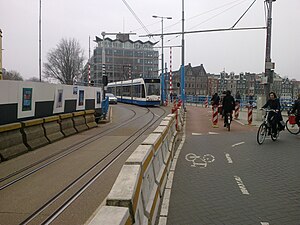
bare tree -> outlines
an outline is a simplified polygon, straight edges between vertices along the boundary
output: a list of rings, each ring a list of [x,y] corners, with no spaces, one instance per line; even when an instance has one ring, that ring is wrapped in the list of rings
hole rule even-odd
[[[84,52],[80,45],[78,41],[73,38],[68,40],[66,39],[62,39],[57,46],[53,49],[47,54],[47,58],[48,62],[44,64],[44,78],[53,78],[64,84],[73,84],[73,79],[79,79],[82,75],[84,56]]]
[[[39,78],[35,77],[31,77],[31,78],[26,79],[26,81],[35,82],[40,82]],[[44,81],[42,80],[42,82],[46,82]]]
[[[23,77],[21,76],[19,72],[12,70],[10,71],[9,71],[3,74],[3,79],[6,80],[16,80],[23,81]]]

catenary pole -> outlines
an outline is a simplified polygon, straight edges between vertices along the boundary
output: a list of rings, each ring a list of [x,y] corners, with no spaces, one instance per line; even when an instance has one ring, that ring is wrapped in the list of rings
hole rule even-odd
[[[272,21],[272,2],[277,0],[266,0],[266,4],[268,5],[267,27],[266,41],[266,45],[265,64],[265,75],[266,79],[265,90],[266,99],[268,99],[268,97],[270,90],[270,86],[272,82],[273,84],[273,73],[274,65],[271,61],[271,39]]]

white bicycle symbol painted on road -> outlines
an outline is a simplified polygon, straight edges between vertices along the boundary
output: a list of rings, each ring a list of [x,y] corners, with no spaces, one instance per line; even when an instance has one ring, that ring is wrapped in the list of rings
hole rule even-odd
[[[209,154],[202,155],[204,156],[202,157],[197,155],[193,153],[188,153],[185,157],[186,160],[189,161],[193,162],[193,165],[192,163],[191,167],[195,167],[200,166],[198,167],[203,168],[207,167],[208,163],[210,163],[214,162],[215,158],[213,155]],[[198,160],[198,162],[195,161]]]

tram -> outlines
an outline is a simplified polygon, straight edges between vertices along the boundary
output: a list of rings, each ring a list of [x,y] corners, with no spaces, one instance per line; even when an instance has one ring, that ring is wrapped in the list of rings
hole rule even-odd
[[[123,81],[114,82],[107,84],[108,92],[115,94],[119,102],[127,103],[132,104],[143,106],[151,106],[160,105],[160,79],[154,78],[139,78]]]

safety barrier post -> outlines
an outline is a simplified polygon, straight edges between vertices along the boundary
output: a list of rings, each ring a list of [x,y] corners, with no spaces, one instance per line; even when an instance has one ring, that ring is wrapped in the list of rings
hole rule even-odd
[[[212,107],[212,119],[213,125],[211,125],[215,128],[218,128],[218,106],[214,105]]]
[[[208,97],[206,97],[205,102],[205,108],[209,107],[208,106]]]
[[[238,119],[239,115],[240,108],[240,104],[241,103],[237,102],[235,104],[235,119]]]
[[[251,125],[252,123],[252,115],[253,107],[254,106],[250,105],[248,107],[248,125]]]

